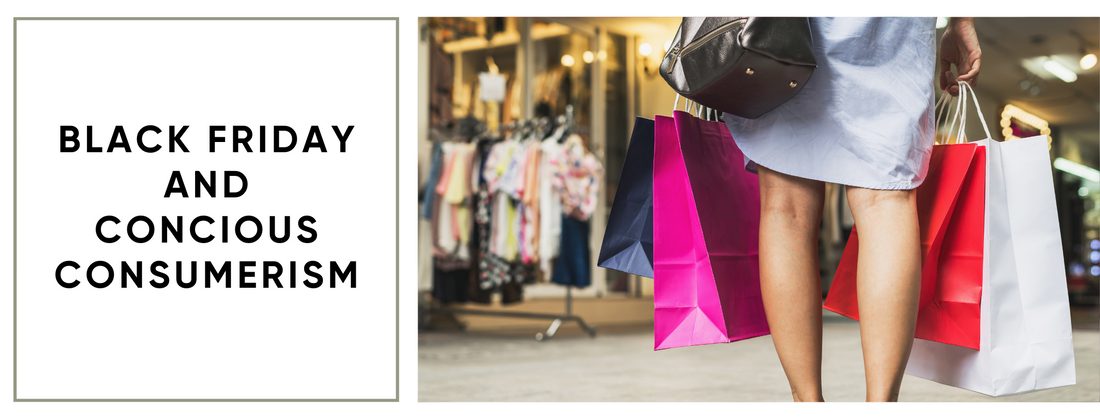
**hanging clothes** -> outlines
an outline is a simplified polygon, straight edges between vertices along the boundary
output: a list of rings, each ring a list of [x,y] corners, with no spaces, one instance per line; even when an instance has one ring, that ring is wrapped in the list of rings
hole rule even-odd
[[[591,153],[584,149],[581,138],[574,134],[566,141],[564,154],[559,155],[554,165],[555,169],[553,184],[558,191],[561,197],[563,213],[567,214],[579,220],[587,220],[593,213],[597,204],[599,188],[603,178],[603,169],[598,159]]]
[[[503,254],[505,237],[504,232],[500,231],[499,215],[505,213],[504,203],[496,194],[500,184],[500,176],[504,171],[509,146],[507,141],[490,146],[485,156],[481,172],[485,196],[483,197],[486,208],[484,212],[485,221],[488,226],[488,232],[483,236],[487,243],[486,252],[499,256]],[[492,213],[498,214],[496,220],[488,215]],[[479,206],[482,202],[482,197],[478,201]]]
[[[602,166],[596,157],[587,151],[579,136],[566,136],[565,126],[551,131],[544,125],[521,124],[502,141],[481,140],[474,144],[442,142],[435,174],[428,177],[434,191],[432,222],[434,252],[433,290],[438,287],[439,301],[471,301],[489,304],[493,292],[499,292],[505,305],[522,301],[522,285],[534,283],[540,276],[559,284],[584,287],[591,284],[588,220],[594,211],[603,174]]]
[[[502,174],[509,158],[510,140],[506,140],[492,146],[485,160],[485,164],[482,171],[482,175],[490,193],[495,193],[499,188]]]
[[[509,149],[506,156],[507,161],[502,163],[501,180],[498,186],[500,190],[509,195],[514,199],[520,200],[524,191],[525,183],[527,156],[526,152],[529,142],[513,141],[509,141]]]
[[[502,302],[508,304],[520,301],[522,297],[522,290],[515,287],[519,284],[528,283],[534,280],[533,265],[527,265],[520,263],[512,263],[500,256],[492,252],[489,248],[493,241],[492,232],[492,219],[497,218],[503,218],[500,213],[494,214],[495,210],[494,200],[508,199],[506,195],[498,193],[494,197],[489,193],[487,185],[482,184],[477,194],[477,204],[475,219],[479,236],[484,238],[479,241],[480,257],[478,267],[479,272],[478,285],[482,290],[498,288],[502,291]]]
[[[437,267],[433,267],[432,297],[442,303],[468,302],[470,298],[469,283],[470,273],[470,269],[444,270]]]
[[[420,214],[422,218],[431,219],[432,208],[435,196],[435,191],[439,176],[442,169],[442,145],[438,142],[434,142],[431,153],[431,167],[429,173],[428,180],[425,186],[422,200],[424,204]]]
[[[507,196],[501,193],[491,193],[492,205],[492,209],[490,221],[490,252],[494,255],[503,259],[507,255],[509,218],[509,211],[512,207],[509,204]]]
[[[436,199],[432,209],[433,213],[430,221],[431,231],[432,254],[433,265],[437,268],[446,271],[450,271],[469,268],[469,260],[459,259],[454,249],[448,251],[440,246],[441,233],[448,234],[453,234],[450,228],[453,219],[450,215],[444,216],[440,214],[440,210],[450,206],[443,203],[441,199]],[[441,231],[441,223],[444,228],[448,229]]]
[[[519,226],[521,213],[513,203],[509,197],[501,195],[506,205],[507,217],[504,219],[506,223],[505,241],[504,258],[511,263],[516,261],[519,248],[519,236],[520,230]]]
[[[481,289],[488,290],[506,282],[508,274],[508,263],[490,249],[496,244],[492,234],[491,223],[494,206],[492,197],[487,186],[482,184],[478,192],[478,200],[475,218],[475,222],[478,228],[479,234],[482,239],[478,245],[481,252],[479,263],[479,285]]]
[[[538,202],[541,215],[539,221],[538,258],[540,268],[546,278],[551,277],[552,260],[559,255],[561,227],[561,219],[558,215],[562,213],[560,193],[554,188],[552,179],[554,174],[557,161],[564,159],[562,147],[557,141],[561,134],[560,130],[541,142],[541,156],[539,168],[539,192],[542,199]]]
[[[455,165],[454,143],[446,143],[442,145],[444,154],[443,161],[443,165],[435,192],[438,208],[438,217],[433,217],[436,221],[436,227],[437,233],[435,237],[437,248],[442,255],[449,255],[453,253],[457,245],[454,235],[452,232],[455,219],[452,214],[453,206],[446,202],[442,198],[446,193],[450,180],[450,175]]]
[[[538,261],[539,211],[539,192],[538,177],[540,158],[540,143],[532,143],[528,148],[526,160],[527,161],[524,191],[522,200],[524,210],[523,214],[522,233],[523,241],[522,245],[523,249],[521,256],[523,263],[530,264]]]
[[[563,285],[569,285],[581,288],[591,285],[590,269],[589,226],[588,221],[583,221],[563,214],[562,221],[561,250],[551,278],[551,282]]]
[[[493,146],[489,154],[483,173],[488,185],[488,190],[493,200],[492,208],[495,215],[490,221],[491,225],[489,234],[490,240],[489,251],[509,262],[520,260],[523,249],[523,237],[524,225],[530,222],[531,215],[526,215],[522,204],[527,180],[527,154],[528,143],[510,139]]]
[[[457,243],[455,251],[458,258],[465,260],[470,258],[469,246],[472,215],[470,206],[471,194],[469,187],[471,166],[475,152],[473,144],[458,143],[453,145],[454,163],[449,175],[447,187],[443,195],[444,203],[451,206],[450,214],[453,219],[451,223],[451,236]]]
[[[484,261],[487,254],[487,244],[486,237],[488,233],[487,224],[483,223],[481,215],[482,205],[482,197],[485,186],[485,181],[482,173],[490,149],[488,141],[478,140],[476,142],[474,163],[471,167],[471,180],[473,220],[474,226],[471,239],[473,251],[471,272],[470,291],[471,301],[486,304],[490,303],[492,291],[481,288],[480,284],[482,273],[485,268]]]
[[[445,143],[443,147],[444,151],[444,164],[439,183],[436,189],[440,202],[437,240],[438,248],[443,255],[452,255],[461,260],[469,260],[468,248],[464,244],[469,244],[470,212],[466,204],[467,194],[466,188],[468,177],[467,173],[471,162],[468,144],[454,143]]]
[[[562,213],[560,254],[552,274],[551,281],[558,284],[585,287],[591,284],[590,269],[589,226],[587,221],[594,212],[598,199],[598,193],[603,177],[603,169],[598,159],[591,153],[586,150],[580,137],[575,134],[566,139],[562,152],[556,156],[553,185],[560,195]]]
[[[435,195],[432,202],[432,214],[431,218],[434,264],[442,270],[468,269],[471,255],[472,203],[472,192],[469,187],[476,145],[472,144],[449,142],[444,142],[441,146],[442,151],[441,164],[437,183],[431,192]]]

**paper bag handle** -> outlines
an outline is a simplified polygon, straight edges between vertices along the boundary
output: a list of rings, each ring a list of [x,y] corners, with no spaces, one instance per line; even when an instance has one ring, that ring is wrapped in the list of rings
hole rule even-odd
[[[704,106],[696,102],[685,97],[685,105],[683,111],[687,113],[708,121],[717,121],[718,111]],[[679,102],[681,95],[677,93],[673,106],[673,110],[675,111],[679,110]]]
[[[934,107],[935,113],[934,138],[940,134],[941,122],[946,123],[947,121],[947,116],[955,102],[950,94],[945,91],[941,96]],[[948,139],[948,133],[944,133],[942,140],[940,143],[945,144]]]
[[[989,140],[993,138],[989,130],[976,97],[976,93],[971,85],[963,80],[958,82],[960,89],[959,106],[957,106],[955,116],[947,133],[949,139],[951,133],[955,132],[954,127],[956,119],[959,121],[959,128],[957,132],[955,143],[963,143],[967,142],[965,134],[966,121],[967,117],[968,97],[973,101],[976,110],[978,114],[979,120],[986,135]]]

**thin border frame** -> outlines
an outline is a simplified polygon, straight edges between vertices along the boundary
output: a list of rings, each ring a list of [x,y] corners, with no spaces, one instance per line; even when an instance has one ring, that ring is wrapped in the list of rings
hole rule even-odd
[[[12,18],[12,121],[11,125],[12,159],[12,264],[11,284],[12,290],[12,395],[12,401],[26,401],[30,403],[174,403],[349,403],[365,403],[369,401],[400,401],[400,361],[401,357],[400,324],[400,145],[400,18],[392,18]],[[394,399],[365,399],[343,398],[324,399],[316,398],[214,398],[210,399],[170,398],[93,398],[89,399],[47,398],[19,398],[18,349],[18,281],[15,277],[18,268],[17,263],[18,221],[17,206],[19,169],[17,165],[18,157],[17,124],[19,112],[17,108],[19,80],[18,73],[19,21],[323,21],[327,20],[358,21],[394,21],[394,34],[395,40],[394,59],[394,139],[396,164],[394,190],[396,223],[394,228],[395,248],[395,328]]]

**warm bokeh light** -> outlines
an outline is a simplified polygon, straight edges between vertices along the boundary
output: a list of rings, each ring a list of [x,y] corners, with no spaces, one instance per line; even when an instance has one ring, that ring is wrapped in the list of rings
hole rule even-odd
[[[1097,63],[1097,56],[1094,54],[1087,54],[1082,57],[1080,61],[1080,65],[1083,70],[1087,70],[1093,68]]]

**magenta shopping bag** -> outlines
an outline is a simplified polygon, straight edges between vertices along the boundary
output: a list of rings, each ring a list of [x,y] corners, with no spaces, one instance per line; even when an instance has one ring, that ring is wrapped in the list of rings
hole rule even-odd
[[[759,286],[758,237],[760,198],[756,175],[744,171],[743,156],[723,123],[699,119],[685,112],[676,111],[673,118],[657,116],[655,120],[653,187],[654,227],[654,323],[655,349],[730,342],[769,334]]]

